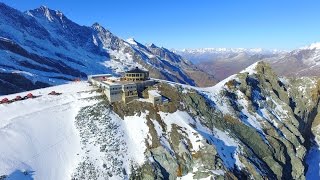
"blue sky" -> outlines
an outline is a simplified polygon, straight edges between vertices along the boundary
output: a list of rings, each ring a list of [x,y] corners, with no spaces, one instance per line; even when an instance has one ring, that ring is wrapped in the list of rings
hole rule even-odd
[[[314,0],[212,0],[100,0],[77,0],[34,0],[30,1],[20,0],[0,0],[6,4],[22,11],[39,7],[41,5],[45,5],[52,9],[59,10],[72,20],[83,25],[91,25],[95,22],[98,22],[118,36],[125,39],[131,37],[143,43],[148,43],[153,42],[158,45],[170,48],[188,48],[221,47],[233,48],[240,47],[246,48],[291,49],[307,45],[320,40],[320,13],[319,9],[320,5],[320,1]]]

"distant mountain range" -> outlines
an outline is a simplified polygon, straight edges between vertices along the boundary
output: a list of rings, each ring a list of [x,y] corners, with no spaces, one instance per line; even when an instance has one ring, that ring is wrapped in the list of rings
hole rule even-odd
[[[110,73],[118,75],[129,69],[136,67],[144,68],[149,70],[152,77],[191,85],[206,86],[215,84],[216,81],[213,76],[206,73],[199,69],[187,60],[163,47],[158,47],[153,44],[146,46],[132,39],[124,40],[118,37],[97,23],[95,23],[90,27],[80,25],[67,18],[62,12],[56,10],[52,10],[44,6],[33,10],[21,12],[0,2],[0,54],[1,58],[0,65],[0,94],[6,94],[28,90],[53,85],[61,84],[78,78],[83,79],[89,74],[104,73]]]
[[[199,68],[215,76],[219,81],[231,75],[239,72],[246,67],[258,61],[265,61],[271,64],[271,65],[278,75],[283,76],[320,76],[320,43],[315,43],[308,46],[291,51],[270,50],[258,49],[250,49],[240,48],[236,49],[220,48],[187,49],[181,50],[174,50],[174,52],[196,64]]]
[[[250,49],[242,48],[201,48],[197,49],[193,49],[173,50],[173,51],[185,57],[191,61],[195,63],[200,63],[206,61],[220,59],[224,59],[237,58],[237,56],[241,56],[248,55],[246,56],[261,55],[266,55],[270,56],[281,53],[283,53],[286,51],[272,50],[267,50],[260,48],[254,48]]]

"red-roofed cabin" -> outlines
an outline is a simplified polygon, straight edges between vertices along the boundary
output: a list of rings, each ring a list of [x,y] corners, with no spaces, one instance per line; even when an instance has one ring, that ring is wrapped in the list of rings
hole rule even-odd
[[[28,93],[26,97],[29,98],[33,98],[34,97],[32,93],[29,93],[29,95]]]
[[[51,95],[57,95],[56,91],[52,91],[48,94]]]
[[[48,95],[61,95],[63,93],[59,93],[55,91],[51,91]]]
[[[17,97],[13,100],[17,101],[22,100],[22,97],[20,96],[15,96]]]
[[[7,98],[3,98],[1,101],[1,103],[8,103],[9,101],[9,99]]]

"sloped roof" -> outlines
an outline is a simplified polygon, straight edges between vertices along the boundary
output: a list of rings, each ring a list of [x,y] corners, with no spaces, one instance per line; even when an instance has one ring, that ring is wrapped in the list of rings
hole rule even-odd
[[[156,90],[150,90],[148,91],[149,95],[150,95],[154,97],[161,97],[161,93],[160,95],[159,92]]]
[[[148,71],[145,71],[137,67],[133,69],[126,72],[127,73],[145,73]]]

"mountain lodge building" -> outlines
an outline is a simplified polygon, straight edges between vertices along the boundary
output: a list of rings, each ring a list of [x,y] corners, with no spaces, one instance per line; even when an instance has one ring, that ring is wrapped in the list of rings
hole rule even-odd
[[[149,72],[138,68],[137,66],[135,69],[130,70],[126,72],[125,73],[125,80],[130,81],[144,81],[148,79],[149,79]]]
[[[137,67],[133,69],[128,71],[127,71],[123,77],[115,77],[110,74],[106,74],[90,75],[88,77],[88,81],[93,85],[101,89],[111,103],[114,102],[122,101],[126,103],[139,98],[139,94],[147,87],[153,86],[157,82],[154,80],[149,78],[149,72],[142,70]],[[153,95],[156,93],[149,93],[150,97],[149,98],[153,105],[159,104],[159,95]]]

